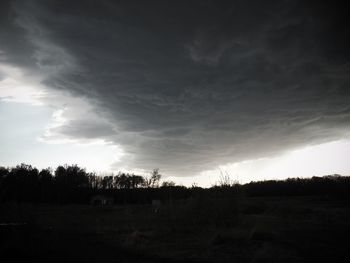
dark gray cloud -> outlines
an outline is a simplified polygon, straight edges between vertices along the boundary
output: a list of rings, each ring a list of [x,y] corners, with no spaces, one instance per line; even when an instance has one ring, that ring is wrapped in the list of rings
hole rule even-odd
[[[85,138],[100,138],[121,145],[128,154],[123,162],[131,167],[149,169],[156,167],[175,175],[186,175],[209,169],[222,164],[275,154],[287,149],[349,136],[350,112],[350,55],[349,51],[350,41],[346,18],[348,9],[342,6],[311,1],[144,1],[75,1],[71,3],[60,1],[40,1],[24,2],[18,1],[7,5],[7,19],[3,19],[1,50],[6,54],[8,63],[28,68],[33,71],[46,73],[44,83],[50,89],[67,91],[73,96],[81,97],[89,101],[103,121],[85,116],[84,120],[76,120],[55,129],[57,133],[70,137]]]

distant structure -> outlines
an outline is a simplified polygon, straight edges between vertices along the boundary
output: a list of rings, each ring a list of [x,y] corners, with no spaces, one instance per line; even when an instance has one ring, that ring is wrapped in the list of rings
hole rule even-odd
[[[90,201],[91,205],[97,206],[101,206],[112,205],[114,202],[113,198],[109,197],[108,196],[99,194],[100,195],[96,195],[92,196],[91,200]]]

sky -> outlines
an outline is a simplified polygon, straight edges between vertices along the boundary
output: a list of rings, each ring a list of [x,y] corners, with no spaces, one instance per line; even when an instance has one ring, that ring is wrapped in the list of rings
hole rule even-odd
[[[81,165],[91,171],[104,172],[128,171],[142,174],[158,167],[164,177],[186,185],[197,184],[207,186],[215,184],[222,174],[230,174],[233,179],[244,183],[253,180],[281,179],[289,177],[304,177],[337,173],[350,175],[350,101],[350,33],[348,18],[349,8],[333,1],[123,1],[5,1],[0,3],[0,165],[11,166],[24,162],[42,168],[67,163]]]

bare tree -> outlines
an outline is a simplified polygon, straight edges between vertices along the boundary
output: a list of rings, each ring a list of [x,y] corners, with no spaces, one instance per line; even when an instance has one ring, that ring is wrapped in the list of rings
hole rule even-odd
[[[151,174],[150,181],[150,186],[154,188],[159,187],[159,183],[161,178],[161,173],[160,175],[159,170],[157,167],[155,170],[154,168]]]

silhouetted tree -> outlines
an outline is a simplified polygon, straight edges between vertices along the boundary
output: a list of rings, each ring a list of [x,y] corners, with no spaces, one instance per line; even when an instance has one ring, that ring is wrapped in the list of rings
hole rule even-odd
[[[42,169],[39,173],[39,178],[42,184],[48,184],[52,183],[53,177],[51,168],[45,168],[47,169]]]
[[[88,186],[88,182],[89,182],[86,171],[76,165],[67,165],[63,166],[58,166],[55,172],[55,178],[56,182],[60,185],[62,185],[68,188],[74,188]]]
[[[129,189],[131,184],[128,174],[122,173],[121,173],[116,176],[116,181],[115,179],[117,187],[123,189]]]
[[[141,176],[136,175],[132,174],[130,177],[131,184],[131,188],[138,188],[143,186],[144,184],[144,178]]]
[[[0,201],[5,199],[6,195],[6,180],[9,173],[9,168],[6,168],[1,166],[0,169]]]
[[[102,179],[102,189],[112,189],[114,185],[114,180],[113,175],[109,176],[104,176]]]
[[[39,183],[38,170],[29,165],[23,163],[19,165],[12,169],[7,177],[7,184],[9,192],[13,200],[20,202],[25,201],[34,201],[38,199],[39,193]]]
[[[82,196],[82,188],[89,188],[89,179],[87,174],[85,170],[81,168],[76,165],[66,165],[62,166],[58,166],[55,171],[55,181],[57,189],[57,197],[60,202],[68,202],[69,200],[73,200],[77,201],[81,200]]]
[[[39,173],[39,178],[41,197],[41,201],[44,202],[52,201],[53,181],[53,177],[52,170],[49,168],[45,168],[47,169],[42,169]]]
[[[95,190],[96,190],[102,187],[102,185],[101,181],[102,181],[100,176],[98,176],[94,173],[91,173],[87,174],[88,179],[88,183],[89,187]]]
[[[159,169],[157,168],[153,170],[151,174],[150,181],[150,186],[154,188],[157,187],[159,187],[159,183],[161,178],[161,174],[159,173]]]

